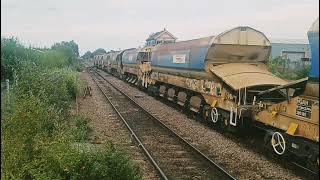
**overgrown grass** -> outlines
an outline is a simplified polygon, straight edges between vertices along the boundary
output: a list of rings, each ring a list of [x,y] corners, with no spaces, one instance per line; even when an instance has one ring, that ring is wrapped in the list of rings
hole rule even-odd
[[[78,142],[83,142],[87,139],[88,135],[91,130],[88,125],[89,119],[83,116],[78,116],[74,118],[72,124],[74,124],[74,129],[73,127],[71,136],[73,136],[75,141]]]
[[[1,47],[6,47],[1,50],[1,68],[6,69],[5,73],[5,77],[11,79],[11,87],[9,93],[3,92],[1,104],[1,178],[4,179],[141,179],[142,174],[139,168],[131,162],[130,158],[127,154],[115,147],[110,143],[98,148],[93,145],[91,150],[86,150],[85,146],[87,137],[90,130],[88,125],[89,119],[82,116],[73,117],[70,113],[74,101],[79,92],[79,87],[78,72],[75,71],[76,68],[70,66],[70,57],[66,56],[60,52],[62,48],[48,50],[44,55],[22,46],[18,41],[1,39]],[[14,66],[14,71],[9,69]]]

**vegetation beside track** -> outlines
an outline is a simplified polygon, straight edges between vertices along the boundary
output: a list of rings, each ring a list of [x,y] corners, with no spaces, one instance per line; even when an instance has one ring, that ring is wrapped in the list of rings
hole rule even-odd
[[[293,72],[287,71],[289,72],[284,72],[279,70],[279,68],[283,63],[280,57],[278,58],[272,59],[270,58],[267,65],[268,65],[269,72],[270,71],[277,76],[283,79],[290,80],[296,80],[304,78],[309,76],[310,71],[311,67],[310,65],[302,67]]]
[[[79,79],[77,70],[81,70],[78,60],[78,49],[77,44],[72,41],[57,43],[49,49],[38,49],[24,47],[17,39],[11,38],[1,38],[1,80],[10,79],[10,88],[2,90],[1,94],[2,98],[1,103],[1,179],[141,179],[142,174],[139,168],[131,162],[130,157],[125,153],[110,143],[108,143],[99,148],[95,148],[95,145],[90,146],[89,150],[85,149],[87,135],[89,131],[87,118],[82,116],[74,116],[71,114],[72,106],[76,97],[79,93]]]

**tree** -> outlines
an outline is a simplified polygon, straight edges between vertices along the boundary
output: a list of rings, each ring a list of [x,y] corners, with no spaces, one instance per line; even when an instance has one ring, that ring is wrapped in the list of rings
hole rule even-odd
[[[12,80],[16,71],[18,71],[21,66],[21,63],[27,61],[37,63],[39,59],[40,55],[40,53],[30,48],[25,48],[17,38],[13,37],[8,38],[4,37],[1,37],[1,80],[8,79]]]
[[[78,46],[73,40],[68,42],[63,41],[59,43],[55,43],[51,48],[51,49],[64,52],[64,53],[68,59],[69,64],[75,64],[77,59],[79,56]]]
[[[82,58],[88,60],[88,59],[93,58],[93,53],[91,51],[87,51],[82,57],[81,55]]]
[[[94,55],[92,56],[100,54],[105,54],[106,52],[103,48],[99,48],[92,53]]]
[[[63,41],[59,43],[56,43],[50,48],[55,49],[71,49],[72,52],[75,57],[79,57],[79,49],[77,44],[72,40],[72,41],[67,42]]]

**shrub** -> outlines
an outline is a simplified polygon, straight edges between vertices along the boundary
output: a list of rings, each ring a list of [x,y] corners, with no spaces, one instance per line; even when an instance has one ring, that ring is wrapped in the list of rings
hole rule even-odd
[[[49,104],[53,106],[60,111],[62,111],[65,115],[69,115],[70,106],[70,102],[75,99],[79,91],[79,87],[78,78],[76,73],[70,69],[42,69],[38,67],[33,67],[27,64],[20,72],[18,78],[18,84],[15,88],[16,94],[21,96],[28,95],[33,95],[39,98]]]
[[[24,47],[18,40],[18,39],[11,37],[13,38],[1,38],[1,80],[8,79],[12,80],[13,79],[14,71],[16,71],[20,68],[20,64],[24,61],[27,61],[37,63],[40,57],[40,53],[29,48],[29,49]]]
[[[136,165],[132,163],[129,156],[121,150],[109,143],[102,147],[96,147],[99,145],[93,145],[84,143],[88,132],[88,119],[81,116],[74,118],[74,126],[70,126],[64,117],[52,107],[44,103],[37,97],[31,95],[22,98],[14,102],[14,108],[11,113],[5,113],[1,118],[1,159],[2,157],[1,166],[2,170],[1,174],[1,178],[6,179],[141,179],[142,174],[140,169]],[[2,105],[6,105],[5,101]],[[81,143],[74,143],[77,141]]]
[[[308,77],[310,70],[310,66],[306,66],[298,68],[295,72],[281,72],[278,70],[278,66],[279,68],[283,62],[280,57],[273,59],[269,59],[267,66],[268,65],[269,72],[270,71],[277,76],[284,79],[291,80],[295,80],[303,78]]]
[[[29,62],[28,63],[46,68],[58,68],[69,67],[75,69],[77,65],[77,58],[79,54],[78,51],[78,45],[74,41],[57,43],[54,44],[51,49],[44,49],[44,48],[40,50],[32,47],[27,48],[22,45],[17,38],[13,37],[9,38],[1,37],[1,80],[9,79],[13,80],[15,71],[19,71],[21,68],[21,63]]]
[[[91,129],[90,129],[88,124],[89,120],[89,119],[83,116],[77,116],[73,118],[71,123],[74,124],[74,127],[71,135],[69,136],[73,136],[75,141],[78,142],[85,142],[83,141],[87,140],[88,135]]]
[[[63,51],[55,50],[48,50],[41,54],[41,58],[39,60],[39,65],[46,67],[55,68],[61,68],[65,67],[68,63],[68,59],[65,55]]]
[[[298,70],[296,74],[298,78],[297,79],[308,77],[311,69],[311,67],[309,66],[305,67],[303,67],[303,68]]]
[[[73,41],[54,45],[56,48],[43,52],[39,52],[30,48],[28,49],[24,47],[14,38],[11,39],[1,38],[1,70],[4,70],[4,78],[14,78],[14,83],[11,84],[10,93],[2,92],[1,111],[1,178],[4,179],[141,179],[141,172],[139,168],[130,161],[130,157],[119,149],[116,148],[110,143],[100,149],[91,144],[92,148],[88,149],[85,142],[89,131],[88,123],[89,119],[81,116],[72,118],[69,112],[73,101],[79,92],[78,74],[70,64],[74,64],[73,58],[77,53],[77,46]],[[73,48],[63,51],[63,47],[71,44]],[[17,76],[13,76],[16,72]]]
[[[130,157],[124,153],[120,150],[116,148],[110,143],[109,143],[100,148],[92,147],[88,149],[83,150],[85,146],[82,145],[74,147],[74,149],[68,151],[71,154],[66,155],[60,160],[60,164],[63,165],[63,176],[69,179],[111,179],[109,180],[118,179],[130,179],[134,180],[137,179],[141,179],[142,175],[141,171],[138,166],[137,166],[130,161]]]
[[[51,139],[60,128],[61,120],[58,113],[51,107],[47,107],[47,105],[42,103],[40,100],[33,96],[29,96],[28,98],[23,98],[15,102],[15,108],[11,114],[6,114],[1,117],[1,159],[2,157],[1,166],[5,177],[12,176],[17,178],[21,178],[25,175],[25,171],[28,163],[30,163],[34,158],[38,156],[42,148],[41,144]]]

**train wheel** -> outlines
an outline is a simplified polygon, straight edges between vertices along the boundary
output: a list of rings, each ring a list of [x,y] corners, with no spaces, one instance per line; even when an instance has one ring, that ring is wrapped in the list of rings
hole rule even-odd
[[[277,153],[279,155],[285,154],[284,153],[286,149],[286,143],[284,138],[282,134],[278,132],[274,132],[272,135],[271,140],[271,144],[276,154]]]
[[[211,116],[211,121],[215,124],[217,124],[219,117],[218,109],[214,107],[215,108],[211,108],[211,115],[210,118]]]

